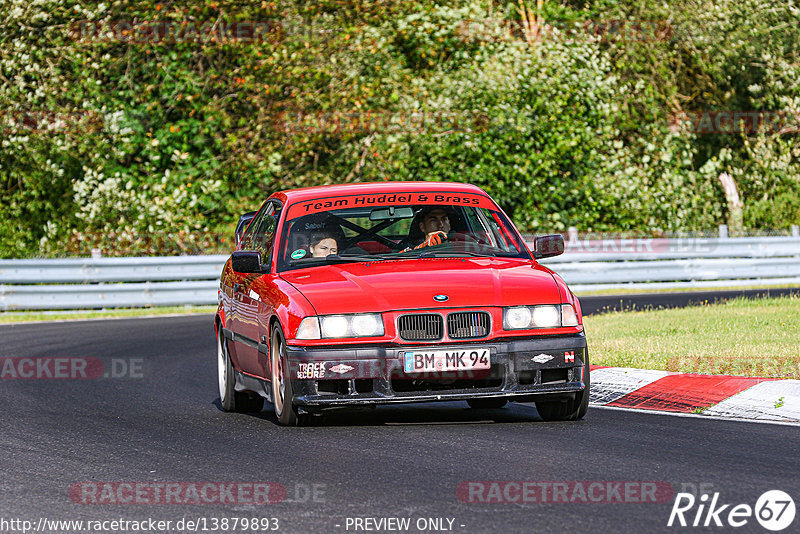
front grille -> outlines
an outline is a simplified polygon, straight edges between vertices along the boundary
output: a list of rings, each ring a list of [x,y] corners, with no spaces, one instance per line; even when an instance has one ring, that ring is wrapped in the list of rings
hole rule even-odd
[[[402,339],[412,341],[438,340],[443,337],[443,321],[441,316],[436,314],[412,314],[399,317],[398,322],[399,334]]]
[[[490,317],[488,313],[484,312],[457,312],[448,315],[447,320],[448,336],[453,339],[472,339],[485,337],[489,335],[490,329]]]

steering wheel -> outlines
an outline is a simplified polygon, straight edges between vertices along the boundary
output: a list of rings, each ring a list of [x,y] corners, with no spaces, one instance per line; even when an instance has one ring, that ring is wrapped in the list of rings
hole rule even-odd
[[[447,241],[454,243],[482,244],[481,241],[472,235],[464,232],[452,232],[448,237]]]

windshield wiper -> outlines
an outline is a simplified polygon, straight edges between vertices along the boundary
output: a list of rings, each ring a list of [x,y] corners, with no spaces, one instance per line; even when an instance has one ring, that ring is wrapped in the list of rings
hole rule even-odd
[[[292,261],[292,265],[307,264],[316,263],[316,262],[333,264],[336,263],[364,262],[368,262],[385,260],[390,258],[383,255],[346,255],[342,256],[333,254],[323,257],[315,257]]]
[[[425,251],[415,257],[420,258],[457,257],[497,257],[498,253],[488,252],[481,253],[470,251]]]

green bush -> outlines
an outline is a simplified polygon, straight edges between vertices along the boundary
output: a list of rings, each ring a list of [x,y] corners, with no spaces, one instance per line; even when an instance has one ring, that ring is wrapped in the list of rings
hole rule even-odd
[[[6,0],[0,8],[5,25],[0,37],[0,192],[0,257],[83,254],[98,246],[107,254],[195,253],[229,250],[231,228],[241,212],[256,208],[268,194],[279,189],[349,181],[422,179],[472,182],[488,190],[525,232],[561,231],[572,225],[591,231],[657,233],[711,228],[728,218],[718,174],[729,171],[739,185],[746,227],[765,228],[800,223],[797,134],[725,135],[695,134],[670,122],[677,113],[704,110],[800,110],[800,15],[793,5],[766,0],[677,0],[657,7],[644,0],[544,3],[541,13],[531,0],[526,4],[546,25],[540,39],[527,40],[520,24],[519,1],[464,0],[443,4],[428,0],[340,0],[243,3],[230,0],[203,3],[77,2]],[[196,40],[98,39],[129,20],[168,22],[200,29]],[[256,21],[269,31],[254,41],[209,39],[202,31],[215,21],[225,24]],[[615,34],[603,21],[670,21],[670,32],[640,40],[630,28]]]

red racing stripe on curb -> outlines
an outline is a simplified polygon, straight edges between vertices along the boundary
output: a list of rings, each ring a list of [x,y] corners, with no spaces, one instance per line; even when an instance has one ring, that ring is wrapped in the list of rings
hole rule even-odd
[[[677,374],[667,376],[632,392],[608,404],[610,406],[677,412],[691,412],[699,408],[708,408],[733,395],[749,388],[761,382],[775,380],[771,378],[755,378],[728,376],[689,374]]]
[[[602,369],[607,368],[610,366],[606,366],[594,365],[590,364],[590,372],[596,369]]]

